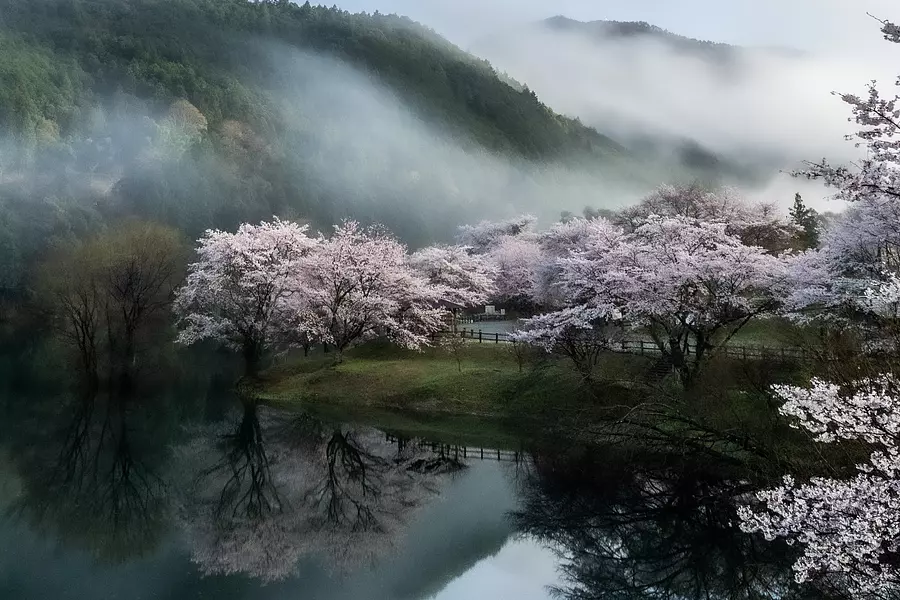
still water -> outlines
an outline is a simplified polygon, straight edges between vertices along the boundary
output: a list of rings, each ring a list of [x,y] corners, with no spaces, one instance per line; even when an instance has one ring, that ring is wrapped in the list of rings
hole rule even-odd
[[[731,527],[733,499],[744,490],[702,467],[670,464],[637,465],[604,448],[561,448],[523,442],[518,448],[484,452],[416,439],[362,425],[320,420],[307,414],[239,404],[218,408],[204,407],[198,420],[148,402],[94,397],[43,400],[20,411],[8,411],[0,459],[0,598],[13,600],[206,598],[391,600],[548,599],[555,590],[565,598],[743,598],[788,597],[792,590],[789,555]]]

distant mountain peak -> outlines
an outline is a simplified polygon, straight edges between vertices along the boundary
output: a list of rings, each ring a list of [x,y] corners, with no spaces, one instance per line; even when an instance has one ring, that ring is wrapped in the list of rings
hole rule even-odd
[[[630,22],[624,21],[601,20],[585,22],[576,20],[560,15],[542,21],[541,25],[552,30],[566,32],[577,33],[601,40],[636,38],[654,39],[672,46],[679,51],[712,54],[723,58],[728,57],[738,48],[725,43],[694,39],[674,33],[662,28],[643,21]]]

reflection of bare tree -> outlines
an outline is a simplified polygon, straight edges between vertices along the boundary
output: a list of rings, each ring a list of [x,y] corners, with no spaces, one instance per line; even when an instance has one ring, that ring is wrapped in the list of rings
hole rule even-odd
[[[192,442],[178,451],[190,463],[193,474],[182,502],[182,522],[191,542],[194,559],[207,574],[239,572],[271,581],[292,575],[302,558],[319,560],[333,570],[342,571],[373,563],[396,544],[415,510],[438,492],[440,476],[450,469],[436,469],[434,462],[424,458],[419,445],[411,442],[398,448],[373,429],[327,428],[307,416],[280,412],[246,403],[239,425],[230,432],[207,430],[195,436]]]
[[[733,530],[733,498],[746,491],[740,484],[728,483],[711,473],[682,465],[650,469],[623,458],[589,453],[577,458],[558,456],[536,456],[532,475],[522,480],[524,503],[514,518],[521,531],[547,541],[561,555],[566,586],[556,593],[571,600],[679,599],[754,600],[801,597],[793,582],[786,548],[765,545]]]
[[[127,402],[120,398],[99,397],[91,395],[78,399],[61,416],[68,421],[57,433],[51,426],[41,440],[29,439],[30,452],[21,451],[24,492],[14,510],[36,526],[51,530],[64,541],[86,547],[100,557],[109,560],[119,560],[143,554],[153,548],[159,540],[166,515],[165,486],[153,467],[159,459],[151,445],[142,443],[142,427],[134,427],[143,417],[129,413]]]
[[[236,433],[225,437],[225,458],[212,469],[227,468],[230,474],[222,489],[218,506],[216,511],[220,517],[236,517],[239,511],[243,511],[246,517],[254,518],[282,510],[282,502],[272,481],[270,465],[265,451],[260,424],[256,414],[256,404],[250,404],[246,408],[242,419]]]

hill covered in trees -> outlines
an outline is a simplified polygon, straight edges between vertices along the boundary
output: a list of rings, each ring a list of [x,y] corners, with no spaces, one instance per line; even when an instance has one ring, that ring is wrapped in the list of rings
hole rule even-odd
[[[210,227],[228,228],[280,214],[324,229],[346,217],[385,224],[412,246],[449,238],[460,223],[529,211],[548,218],[565,210],[621,203],[626,191],[634,199],[661,181],[716,173],[716,164],[653,165],[594,129],[554,112],[531,91],[422,26],[398,15],[360,14],[286,1],[210,0],[0,0],[0,251],[0,293],[14,293],[27,285],[30,265],[51,246],[80,238],[123,218],[136,217],[161,222],[194,238]]]
[[[489,64],[464,53],[429,30],[405,18],[378,14],[352,14],[339,10],[285,2],[250,2],[243,0],[102,0],[91,2],[47,0],[26,3],[4,0],[0,5],[4,54],[15,58],[5,62],[4,82],[28,83],[7,93],[21,96],[2,97],[0,126],[32,132],[42,119],[55,122],[64,136],[84,124],[85,109],[120,92],[148,100],[158,111],[180,97],[192,102],[206,117],[213,128],[227,119],[240,119],[263,130],[277,127],[257,86],[261,84],[259,52],[248,49],[248,41],[265,39],[332,55],[377,75],[414,108],[454,129],[471,135],[484,146],[533,158],[555,157],[579,151],[615,151],[614,145],[598,133],[551,111],[527,90],[518,91],[501,81]]]

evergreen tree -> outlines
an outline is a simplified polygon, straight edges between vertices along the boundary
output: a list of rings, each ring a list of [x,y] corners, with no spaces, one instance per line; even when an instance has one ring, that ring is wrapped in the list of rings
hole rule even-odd
[[[819,217],[817,211],[811,208],[807,207],[803,201],[801,194],[796,193],[793,206],[790,210],[791,221],[801,229],[797,236],[798,245],[803,249],[817,248],[819,244]]]

